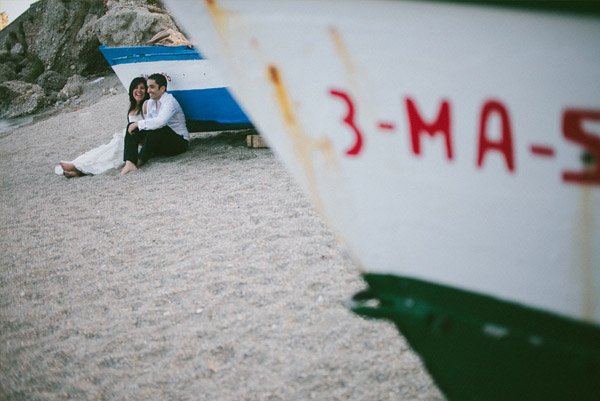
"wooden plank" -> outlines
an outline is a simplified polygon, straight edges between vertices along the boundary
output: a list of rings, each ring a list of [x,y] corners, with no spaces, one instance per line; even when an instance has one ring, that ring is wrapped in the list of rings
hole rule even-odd
[[[247,135],[246,139],[247,145],[250,148],[267,148],[269,147],[265,140],[259,135]]]

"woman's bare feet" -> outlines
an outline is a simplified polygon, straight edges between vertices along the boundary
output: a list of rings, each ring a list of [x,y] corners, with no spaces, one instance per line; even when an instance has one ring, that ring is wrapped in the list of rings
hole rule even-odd
[[[60,165],[64,171],[75,171],[77,170],[74,164],[66,162],[59,162]]]
[[[63,173],[63,175],[69,178],[78,177],[85,175],[80,171],[79,170],[69,171],[65,170]]]
[[[59,162],[59,164],[63,170],[63,175],[69,178],[82,176],[85,175],[85,174],[76,168],[74,164],[66,162]]]
[[[130,161],[126,161],[125,164],[120,173],[122,175],[124,175],[130,172],[134,171],[138,169],[136,165],[132,162]]]

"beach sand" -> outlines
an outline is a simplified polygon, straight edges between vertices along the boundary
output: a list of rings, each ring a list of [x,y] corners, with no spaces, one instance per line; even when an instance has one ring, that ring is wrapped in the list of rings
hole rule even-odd
[[[0,197],[0,400],[444,400],[417,357],[390,322],[360,319],[342,304],[364,286],[357,268],[270,149],[248,149],[243,135],[227,134],[210,137],[193,133],[190,152],[171,158],[154,159],[137,172],[121,177],[116,170],[103,175],[69,179],[54,174],[54,166],[107,141],[125,126],[126,93],[105,95],[91,105],[44,119],[0,137],[1,188]]]

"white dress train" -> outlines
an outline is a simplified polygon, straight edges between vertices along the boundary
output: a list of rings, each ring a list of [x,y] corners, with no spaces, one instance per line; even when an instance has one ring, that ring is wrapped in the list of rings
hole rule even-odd
[[[126,128],[121,131],[114,134],[110,142],[101,145],[82,154],[70,162],[80,171],[87,175],[96,175],[101,174],[111,169],[119,169],[124,163],[123,159],[124,145],[124,138],[126,134]],[[127,116],[130,122],[135,122],[142,118],[141,114]],[[64,172],[60,164],[55,167],[55,173],[61,176]]]

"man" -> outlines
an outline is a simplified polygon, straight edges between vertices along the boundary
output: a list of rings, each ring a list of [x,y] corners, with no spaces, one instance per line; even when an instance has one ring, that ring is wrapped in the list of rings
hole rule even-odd
[[[167,90],[167,80],[163,74],[153,74],[148,77],[147,83],[149,98],[144,106],[144,119],[135,122],[128,125],[127,132],[125,136],[124,153],[125,166],[121,169],[121,176],[136,170],[143,164],[155,155],[172,156],[185,152],[189,146],[189,133],[186,126],[184,114],[178,102]],[[141,149],[138,154],[138,147],[141,142]]]

